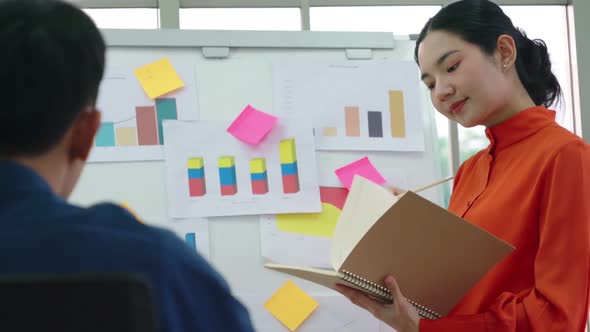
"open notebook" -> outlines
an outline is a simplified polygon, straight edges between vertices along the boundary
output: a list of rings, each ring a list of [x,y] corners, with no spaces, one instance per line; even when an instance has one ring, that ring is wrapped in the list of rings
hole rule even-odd
[[[514,250],[512,246],[489,233],[410,191],[395,197],[387,189],[356,175],[332,239],[331,256],[332,270],[266,263],[265,267],[305,279],[332,288],[338,283],[361,290],[385,302],[392,302],[392,296],[382,281],[388,273],[394,275],[403,293],[416,308],[422,317],[434,319],[447,315],[463,296],[497,263]]]

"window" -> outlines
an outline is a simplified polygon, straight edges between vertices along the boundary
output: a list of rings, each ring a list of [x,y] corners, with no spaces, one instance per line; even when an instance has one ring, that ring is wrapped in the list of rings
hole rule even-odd
[[[301,17],[299,8],[187,8],[180,10],[179,24],[181,29],[237,30],[301,30]]]
[[[159,29],[158,18],[158,10],[153,8],[102,8],[100,9],[83,9],[85,13],[90,16],[98,27],[102,29]]]
[[[359,6],[357,7],[314,7],[310,8],[310,26],[311,30],[322,31],[371,31],[392,32],[396,35],[418,34],[428,19],[438,12],[442,6]]]

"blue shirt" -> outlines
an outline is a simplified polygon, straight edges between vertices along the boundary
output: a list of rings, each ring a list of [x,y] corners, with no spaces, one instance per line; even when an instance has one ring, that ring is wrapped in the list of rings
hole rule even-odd
[[[216,271],[172,232],[142,224],[124,209],[112,204],[101,204],[86,209],[69,204],[53,193],[47,182],[32,170],[14,162],[0,161],[0,275],[66,274],[123,272],[140,274],[151,283],[161,328],[166,331],[253,331],[247,310],[231,294],[228,286]]]

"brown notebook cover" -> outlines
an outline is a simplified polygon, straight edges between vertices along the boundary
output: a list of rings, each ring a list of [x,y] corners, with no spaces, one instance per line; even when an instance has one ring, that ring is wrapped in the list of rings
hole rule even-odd
[[[365,291],[385,301],[391,298],[389,292],[384,288],[383,279],[388,274],[394,275],[404,295],[417,306],[423,317],[434,318],[445,316],[474,285],[496,264],[514,250],[512,246],[411,191],[396,197],[385,189],[361,177],[356,176],[332,240],[332,264],[335,271],[266,263],[265,267],[293,275],[332,288],[339,282]]]

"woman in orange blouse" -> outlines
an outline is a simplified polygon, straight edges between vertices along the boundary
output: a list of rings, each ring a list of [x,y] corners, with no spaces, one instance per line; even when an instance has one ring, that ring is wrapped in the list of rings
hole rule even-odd
[[[386,305],[371,299],[360,292],[342,286],[338,289],[354,303],[364,308],[400,332],[547,331],[584,332],[588,310],[590,274],[590,147],[578,137],[559,126],[555,121],[555,112],[546,108],[561,96],[560,86],[552,72],[547,48],[541,40],[531,40],[515,27],[498,6],[487,0],[465,0],[446,6],[427,22],[416,43],[415,56],[435,108],[442,114],[465,127],[484,125],[491,144],[462,164],[456,176],[449,210],[514,245],[517,249],[508,257],[495,266],[456,306],[448,316],[437,320],[420,319],[416,311],[405,299],[393,276],[389,276],[384,280],[394,296],[394,304]]]

